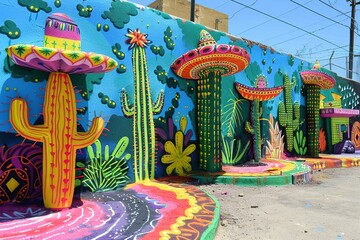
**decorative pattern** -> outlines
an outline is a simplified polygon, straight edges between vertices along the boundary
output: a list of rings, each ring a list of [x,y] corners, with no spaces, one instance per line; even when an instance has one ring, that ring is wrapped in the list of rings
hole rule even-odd
[[[221,77],[234,74],[246,68],[250,60],[248,53],[243,49],[237,46],[232,46],[224,44],[217,44],[211,35],[203,29],[200,33],[199,47],[184,54],[174,61],[170,68],[179,76],[188,79],[198,80],[197,85],[197,100],[199,144],[200,150],[200,169],[212,172],[221,171],[222,160],[221,119]]]
[[[41,195],[42,179],[42,148],[38,146],[30,144],[22,144],[20,145],[16,145],[9,148],[5,151],[5,146],[0,148],[0,205],[10,202],[20,202],[26,199],[33,199],[38,197]]]
[[[72,239],[112,239],[117,238],[126,239],[195,239],[212,238],[219,220],[219,206],[217,202],[204,192],[193,186],[175,183],[169,183],[165,184],[157,182],[144,181],[143,184],[131,184],[128,189],[103,193],[84,193],[81,201],[74,200],[74,208],[53,211],[43,208],[37,204],[0,206],[0,237],[7,239],[38,238],[43,239],[64,237]]]
[[[43,153],[43,197],[45,207],[56,209],[66,208],[71,206],[74,193],[75,181],[75,168],[76,150],[87,146],[93,143],[100,135],[103,129],[104,121],[102,118],[94,118],[88,132],[77,132],[77,120],[76,99],[73,86],[70,78],[69,73],[74,73],[74,69],[81,68],[77,73],[94,72],[105,72],[115,68],[117,64],[113,59],[110,67],[108,64],[110,58],[99,55],[95,58],[88,58],[90,64],[77,64],[79,59],[88,59],[85,57],[93,55],[82,52],[66,52],[63,48],[55,49],[51,49],[43,47],[35,47],[27,45],[16,45],[8,48],[8,55],[19,65],[37,69],[51,71],[45,91],[45,97],[43,110],[44,124],[34,126],[29,123],[29,112],[27,102],[23,99],[17,98],[12,101],[10,109],[10,121],[16,131],[25,138],[38,142],[42,142],[44,146]],[[45,32],[49,35],[53,36],[55,40],[63,35],[63,31],[69,31],[69,38],[77,38],[78,31],[73,31],[76,27],[71,28],[67,25],[66,29],[59,24],[55,24],[51,31],[47,29],[53,25],[47,24]],[[56,14],[52,17],[60,21],[70,24],[67,16],[60,14]],[[59,54],[66,57],[59,59]],[[62,66],[58,67],[53,68],[53,66]],[[36,66],[43,66],[39,68]]]
[[[103,55],[89,52],[80,52],[71,50],[67,50],[27,45],[18,44],[8,47],[7,51],[9,56],[13,60],[15,64],[26,67],[28,67],[42,71],[49,72],[64,72],[70,74],[77,74],[88,73],[105,72],[110,71],[117,67],[117,62],[113,59]]]
[[[352,127],[351,134],[351,140],[355,145],[355,149],[358,150],[360,149],[360,122],[356,121],[353,125]]]
[[[127,37],[129,37],[127,44],[130,44],[129,48],[132,49],[132,59],[134,78],[134,103],[130,106],[128,95],[126,90],[122,89],[121,93],[122,111],[126,117],[133,117],[134,151],[134,166],[135,182],[151,179],[154,179],[155,175],[155,165],[156,147],[154,121],[153,116],[160,113],[164,104],[164,93],[162,90],[158,96],[156,102],[153,103],[151,95],[146,56],[145,48],[151,41],[146,38],[147,34],[140,33],[138,29],[134,30],[128,29]]]

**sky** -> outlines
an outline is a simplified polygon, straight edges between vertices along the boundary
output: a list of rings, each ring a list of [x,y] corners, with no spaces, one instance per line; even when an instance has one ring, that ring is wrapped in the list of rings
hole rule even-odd
[[[230,0],[195,0],[196,4],[202,5],[222,12],[228,14],[229,18],[229,33],[233,35],[251,40],[271,47],[280,52],[291,54],[310,62],[320,61],[321,66],[335,72],[340,76],[347,77],[347,65],[349,53],[351,10],[350,3],[345,0]],[[354,43],[354,60],[353,79],[360,82],[360,30],[356,25]],[[155,1],[153,0],[129,0],[132,2],[146,6]],[[355,20],[360,19],[360,12],[357,13]],[[356,8],[360,11],[360,3]]]

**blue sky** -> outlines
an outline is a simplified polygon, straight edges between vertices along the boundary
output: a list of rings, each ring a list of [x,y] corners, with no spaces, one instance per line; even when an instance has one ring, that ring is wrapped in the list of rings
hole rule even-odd
[[[311,62],[319,60],[323,67],[330,69],[330,64],[329,60],[333,51],[332,64],[332,70],[341,76],[346,77],[346,64],[349,46],[349,41],[351,8],[349,3],[344,0],[240,0],[234,1],[230,0],[196,0],[196,3],[207,7],[216,9],[229,15],[229,33],[233,35],[241,37],[273,47],[278,51],[292,54]],[[360,57],[354,57],[354,79],[360,81]],[[355,31],[355,37],[354,54],[360,54],[360,29]],[[132,2],[147,6],[155,0],[132,0]],[[265,15],[263,13],[280,19],[280,21]],[[360,15],[359,11],[356,15]]]

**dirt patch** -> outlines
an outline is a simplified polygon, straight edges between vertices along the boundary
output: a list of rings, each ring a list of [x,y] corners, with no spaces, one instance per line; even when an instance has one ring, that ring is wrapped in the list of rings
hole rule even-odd
[[[289,239],[295,240],[299,239],[359,239],[360,233],[360,168],[351,168],[347,169],[330,169],[315,171],[312,183],[303,185],[297,185],[257,187],[245,187],[230,185],[203,185],[199,188],[218,198],[221,208],[221,219],[215,240],[240,239],[272,239],[276,240]]]

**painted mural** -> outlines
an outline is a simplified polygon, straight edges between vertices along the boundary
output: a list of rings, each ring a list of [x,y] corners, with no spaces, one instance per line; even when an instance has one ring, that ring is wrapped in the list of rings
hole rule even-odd
[[[231,176],[257,176],[257,185],[298,183],[309,181],[310,167],[294,160],[307,157],[314,167],[322,168],[316,160],[323,154],[353,153],[360,149],[360,84],[337,75],[321,67],[319,63],[310,63],[252,41],[235,37],[152,9],[125,1],[78,1],[10,0],[0,4],[0,88],[0,210],[0,236],[6,236],[6,229],[33,224],[37,227],[52,226],[55,235],[40,235],[29,230],[23,230],[34,237],[48,237],[65,234],[72,239],[122,236],[123,238],[166,239],[185,236],[189,239],[198,239],[207,234],[211,236],[219,213],[217,201],[194,186],[182,184],[176,181],[217,182],[216,178],[221,175],[220,183],[247,184],[247,178],[234,180]],[[164,179],[178,179],[169,184],[157,181]],[[81,236],[74,230],[80,228],[87,229]],[[356,164],[347,158],[339,164]],[[75,226],[70,230],[61,228],[63,224]],[[42,224],[49,217],[56,222]],[[81,219],[68,219],[77,215],[81,214]],[[35,222],[33,217],[39,217],[41,221]],[[330,161],[323,164],[334,164]]]

